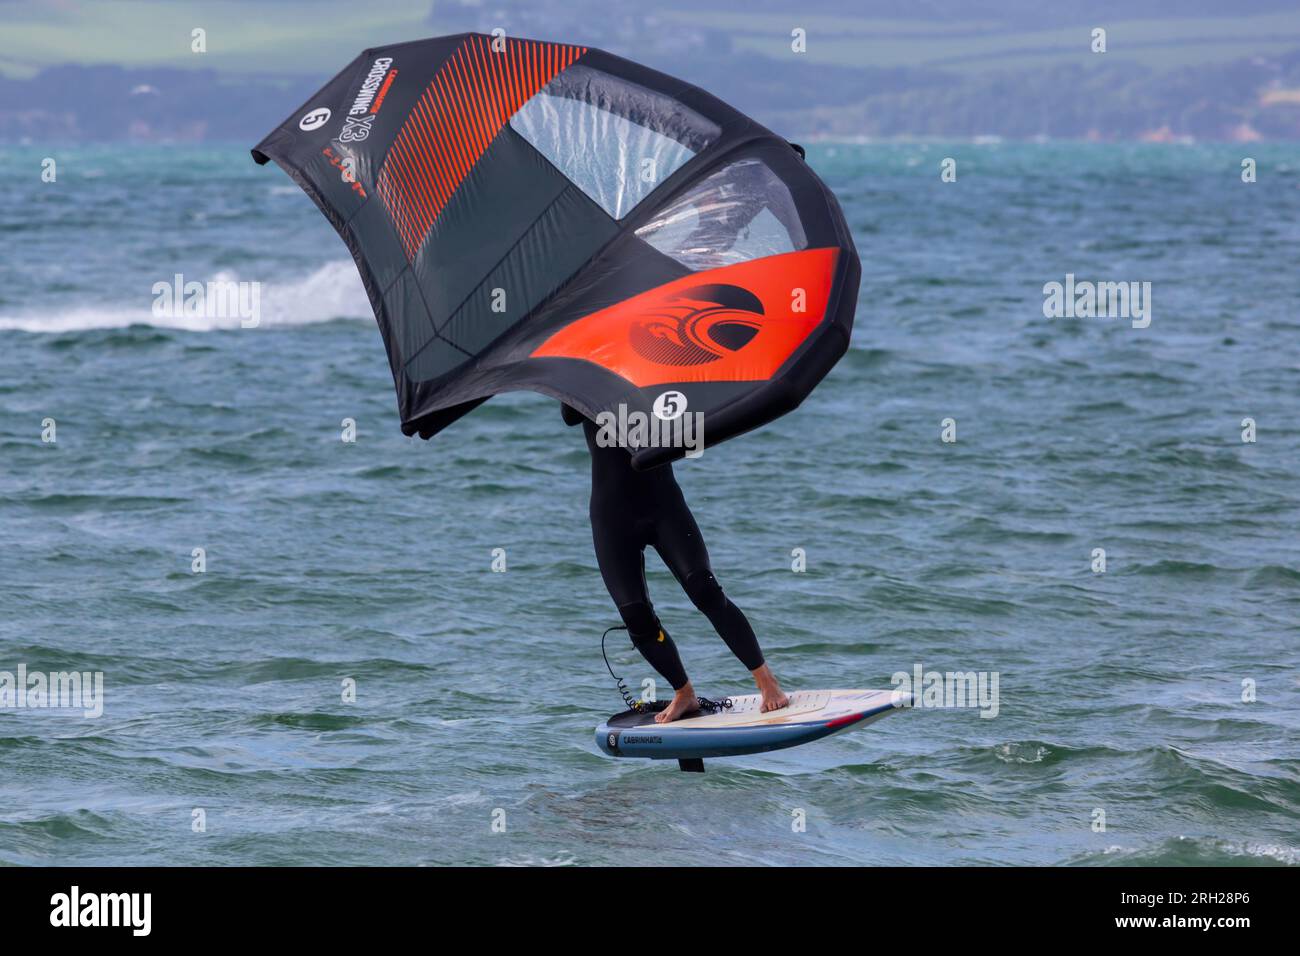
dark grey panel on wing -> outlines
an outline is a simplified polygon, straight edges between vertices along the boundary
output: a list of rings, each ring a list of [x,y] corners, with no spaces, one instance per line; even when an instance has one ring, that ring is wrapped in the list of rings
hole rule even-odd
[[[407,271],[408,264],[403,250],[382,203],[368,200],[351,218],[348,228],[358,250],[364,250],[371,276],[381,294],[388,290],[401,274]]]
[[[570,187],[536,220],[528,231],[450,320],[439,329],[439,334],[467,352],[477,354],[510,329],[563,284],[617,234],[617,225],[577,188]]]
[[[425,293],[430,313],[438,326],[445,323],[569,185],[569,181],[509,127],[505,127],[494,139],[442,209],[412,266]]]
[[[404,271],[383,295],[384,313],[379,318],[381,330],[389,347],[394,370],[401,368],[422,352],[435,336],[435,330],[431,319],[425,307],[423,294],[410,271]]]
[[[405,366],[405,375],[413,382],[421,382],[435,379],[459,367],[473,357],[441,337],[433,337]]]

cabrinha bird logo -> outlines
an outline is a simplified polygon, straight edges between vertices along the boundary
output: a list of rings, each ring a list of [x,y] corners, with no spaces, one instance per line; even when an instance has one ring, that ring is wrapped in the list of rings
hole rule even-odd
[[[729,352],[737,352],[750,342],[761,328],[764,309],[758,297],[744,288],[728,284],[709,284],[688,288],[671,296],[660,309],[630,327],[628,334],[631,347],[642,358],[662,365],[695,366],[716,361]]]

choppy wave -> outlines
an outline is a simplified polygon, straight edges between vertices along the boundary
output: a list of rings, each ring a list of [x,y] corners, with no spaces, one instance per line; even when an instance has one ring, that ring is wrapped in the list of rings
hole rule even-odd
[[[266,326],[298,325],[344,319],[372,319],[372,314],[364,288],[351,259],[329,262],[302,278],[261,282],[259,296],[260,324]],[[18,331],[42,334],[63,334],[83,331],[141,326],[196,332],[240,329],[242,320],[238,314],[219,316],[177,314],[175,310],[155,315],[152,295],[142,295],[139,307],[127,307],[118,303],[61,305],[47,310],[0,314],[0,331]],[[208,276],[184,275],[186,281],[241,282],[241,274],[229,271],[220,271]],[[171,282],[171,275],[154,281]]]

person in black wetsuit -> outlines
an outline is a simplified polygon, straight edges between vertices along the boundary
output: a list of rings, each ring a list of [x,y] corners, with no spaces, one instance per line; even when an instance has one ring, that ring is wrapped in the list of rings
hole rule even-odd
[[[565,424],[582,424],[592,460],[592,486],[590,514],[596,557],[605,583],[634,644],[647,661],[675,690],[673,701],[655,717],[658,722],[668,722],[696,708],[696,694],[688,678],[675,645],[654,612],[645,580],[644,548],[653,546],[698,609],[706,616],[734,654],[753,675],[763,699],[762,711],[776,710],[789,703],[766,662],[746,616],[727,597],[714,576],[700,531],[668,463],[643,472],[632,469],[630,452],[616,445],[601,446],[596,425],[566,404],[562,408]]]

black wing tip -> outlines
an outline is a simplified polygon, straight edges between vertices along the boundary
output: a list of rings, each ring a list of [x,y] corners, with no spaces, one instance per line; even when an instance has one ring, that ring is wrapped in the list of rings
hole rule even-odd
[[[250,150],[253,161],[259,165],[265,165],[270,162],[270,157],[260,149],[255,147]]]

